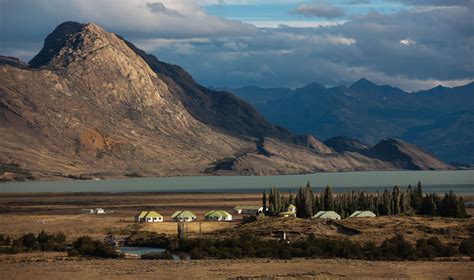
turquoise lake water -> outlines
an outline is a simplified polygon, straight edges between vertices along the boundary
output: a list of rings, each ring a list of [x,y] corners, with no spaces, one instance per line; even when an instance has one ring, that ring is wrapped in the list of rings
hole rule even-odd
[[[222,192],[253,193],[260,192],[273,186],[277,187],[284,191],[292,189],[293,190],[309,181],[316,191],[328,185],[332,186],[335,192],[351,190],[358,190],[375,191],[396,185],[405,187],[409,184],[416,185],[418,181],[422,181],[424,192],[444,193],[450,190],[460,194],[474,193],[474,170],[461,170],[457,171],[384,171],[320,173],[300,175],[256,176],[194,176],[150,178],[116,179],[84,181],[44,181],[0,183],[0,193],[29,192]]]

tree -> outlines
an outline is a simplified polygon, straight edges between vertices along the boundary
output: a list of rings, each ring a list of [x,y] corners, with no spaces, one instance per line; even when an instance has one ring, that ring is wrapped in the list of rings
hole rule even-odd
[[[400,203],[401,199],[400,188],[399,186],[395,186],[393,189],[392,199],[393,199],[392,203],[392,207],[393,215],[397,215],[400,214]]]
[[[263,191],[262,198],[262,203],[263,211],[266,212],[267,206],[267,198],[266,193],[267,192]]]
[[[430,215],[430,216],[438,214],[437,213],[437,211],[436,194],[427,194],[422,200],[421,204],[417,212],[417,214],[424,215]]]
[[[295,200],[293,195],[291,191],[290,189],[290,191],[288,201],[289,204],[295,204],[295,201],[293,200]]]
[[[313,216],[313,199],[314,195],[309,180],[306,185],[305,192],[305,210],[307,218],[309,218]]]
[[[334,206],[332,190],[330,186],[326,186],[325,190],[324,191],[323,196],[324,210],[327,211],[332,211],[334,210]]]

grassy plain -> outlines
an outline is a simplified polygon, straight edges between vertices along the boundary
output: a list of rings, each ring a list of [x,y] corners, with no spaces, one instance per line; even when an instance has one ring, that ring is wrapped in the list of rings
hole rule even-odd
[[[336,223],[317,220],[307,220],[288,218],[268,218],[249,223],[241,223],[241,215],[234,215],[235,222],[202,222],[204,213],[213,209],[223,209],[229,211],[236,205],[260,205],[260,194],[147,193],[123,193],[117,194],[89,193],[63,194],[0,194],[0,233],[16,237],[29,232],[39,233],[42,229],[51,232],[64,231],[70,241],[85,234],[101,240],[109,232],[125,237],[135,230],[153,231],[172,235],[176,234],[176,224],[168,220],[175,210],[191,210],[197,214],[199,222],[190,223],[188,227],[189,236],[198,236],[200,231],[205,236],[235,236],[248,231],[271,238],[279,236],[280,231],[285,231],[290,239],[303,237],[310,233],[331,238],[346,238],[363,242],[370,240],[378,243],[398,233],[404,234],[407,240],[414,242],[418,238],[436,236],[446,243],[456,244],[474,233],[474,219],[455,219],[435,217],[379,217],[371,219],[344,219]],[[254,279],[292,279],[296,278],[319,279],[384,279],[410,278],[415,279],[473,279],[474,265],[469,260],[417,262],[378,262],[332,259],[328,260],[316,259],[312,260],[298,259],[287,261],[259,259],[237,260],[164,261],[124,260],[70,259],[61,253],[38,254],[31,253],[15,255],[0,255],[0,279],[138,279],[172,278],[179,279],[220,279],[240,277],[257,277]],[[165,223],[139,224],[133,222],[133,215],[142,210],[156,210],[165,217]],[[110,214],[100,215],[82,215],[81,209],[102,207]],[[465,200],[469,201],[474,198],[470,196]]]

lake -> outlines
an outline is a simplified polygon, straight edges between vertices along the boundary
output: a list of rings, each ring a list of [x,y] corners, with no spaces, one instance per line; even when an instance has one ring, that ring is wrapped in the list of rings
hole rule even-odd
[[[150,247],[137,247],[121,246],[123,247],[118,247],[118,250],[123,253],[140,256],[145,254],[156,253],[165,253],[166,250],[162,248]],[[172,254],[172,256],[174,260],[178,260],[180,259],[179,255]]]
[[[328,185],[332,186],[335,192],[341,192],[351,190],[375,191],[396,185],[405,187],[409,184],[415,185],[421,180],[425,192],[443,193],[451,190],[459,194],[474,194],[474,170],[460,170],[458,171],[379,171],[357,172],[332,172],[298,175],[260,176],[193,176],[149,178],[115,179],[84,181],[41,181],[0,183],[0,193],[27,192],[223,192],[254,193],[261,192],[272,186],[278,187],[283,191],[291,190],[295,191],[298,186],[303,185],[309,180],[316,192]]]

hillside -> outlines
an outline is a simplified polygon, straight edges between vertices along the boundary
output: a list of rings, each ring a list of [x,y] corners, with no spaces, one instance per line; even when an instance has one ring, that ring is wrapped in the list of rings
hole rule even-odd
[[[471,133],[474,129],[471,113],[474,109],[474,83],[470,83],[463,86],[451,88],[438,86],[428,90],[409,93],[398,88],[386,85],[377,85],[366,79],[361,79],[348,87],[342,86],[327,88],[317,83],[313,83],[298,89],[292,90],[284,96],[276,94],[284,89],[278,89],[270,100],[266,97],[271,96],[271,89],[264,89],[256,87],[248,87],[236,89],[231,91],[251,103],[266,117],[273,123],[287,128],[294,133],[303,134],[308,133],[326,139],[342,135],[373,145],[383,138],[400,138],[415,144],[446,161],[451,162],[474,163],[474,155],[469,152],[474,143]]]
[[[320,171],[398,169],[394,163],[355,153],[336,153],[312,136],[294,136],[286,130],[272,125],[250,105],[226,92],[209,90],[196,83],[190,75],[178,66],[163,63],[153,56],[147,54],[119,36],[105,31],[97,25],[66,22],[57,27],[46,39],[43,49],[26,65],[12,58],[0,60],[0,134],[0,160],[3,180],[30,178],[102,178],[132,176],[171,176],[207,174],[245,174],[250,175],[306,173]],[[423,168],[438,168],[438,166],[427,166]]]

